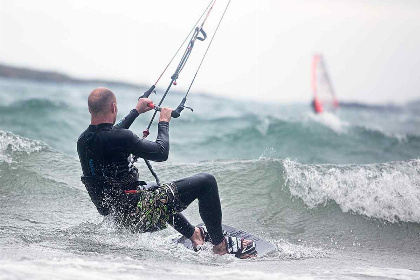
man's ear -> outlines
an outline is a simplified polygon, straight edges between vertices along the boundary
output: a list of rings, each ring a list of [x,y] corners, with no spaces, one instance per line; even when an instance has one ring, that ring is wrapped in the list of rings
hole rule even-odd
[[[118,112],[117,111],[117,107],[115,102],[113,102],[111,106],[113,106],[111,108],[111,112],[114,113]]]

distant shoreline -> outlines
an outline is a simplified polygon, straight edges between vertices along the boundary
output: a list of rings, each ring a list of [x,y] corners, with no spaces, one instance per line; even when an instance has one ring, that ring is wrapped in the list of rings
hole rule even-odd
[[[39,82],[44,82],[76,84],[95,84],[111,86],[122,86],[137,89],[149,88],[143,85],[112,80],[94,79],[78,79],[62,73],[54,71],[46,71],[23,67],[17,67],[0,63],[0,77],[5,78],[28,80]],[[393,103],[377,104],[372,104],[355,101],[339,101],[339,107],[346,107],[356,109],[365,109],[380,110],[384,109],[391,110],[401,110],[403,105],[398,105]],[[414,99],[404,104],[410,107],[415,107],[420,106],[420,99]]]
[[[77,79],[65,74],[53,71],[47,71],[39,70],[31,68],[17,67],[0,63],[0,77],[7,78],[12,78],[16,79],[29,80],[41,82],[67,83],[76,84],[88,84],[92,83],[99,84],[104,84],[112,86],[123,86],[130,87],[138,89],[141,88],[145,88],[145,86],[124,82],[108,80],[96,79]]]

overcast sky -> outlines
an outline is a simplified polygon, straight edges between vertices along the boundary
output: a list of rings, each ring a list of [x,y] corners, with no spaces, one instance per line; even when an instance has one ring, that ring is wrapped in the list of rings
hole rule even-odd
[[[192,92],[203,92],[220,95],[287,102],[311,100],[310,74],[311,60],[314,53],[323,53],[339,100],[355,100],[373,103],[394,102],[404,102],[414,98],[420,98],[420,0],[348,0],[344,1],[324,0],[233,0],[193,87]],[[61,71],[80,78],[105,78],[149,85],[153,84],[210,0],[120,0],[116,1],[96,0],[0,0],[0,62],[22,66]],[[178,82],[178,90],[187,88],[209,40],[205,42],[197,42],[191,57]],[[211,37],[228,0],[218,0],[204,28]],[[175,63],[158,85],[165,88],[174,70]]]

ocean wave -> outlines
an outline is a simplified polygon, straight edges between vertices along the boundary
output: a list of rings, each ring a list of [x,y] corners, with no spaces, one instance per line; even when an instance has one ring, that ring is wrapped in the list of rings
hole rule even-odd
[[[313,164],[304,164],[289,160],[267,158],[258,160],[222,160],[191,163],[181,163],[167,162],[154,164],[154,168],[164,183],[202,172],[211,173],[217,178],[223,210],[224,223],[240,228],[274,242],[278,245],[278,253],[271,259],[287,259],[316,258],[324,256],[329,252],[317,249],[311,250],[312,246],[323,248],[331,246],[335,247],[338,241],[340,246],[363,246],[363,242],[374,242],[375,246],[395,246],[387,237],[398,233],[402,242],[417,242],[420,222],[420,160],[415,160],[374,164],[323,165]],[[19,197],[18,205],[25,204],[30,213],[29,217],[31,221],[65,227],[68,221],[74,222],[100,218],[80,181],[81,169],[77,158],[64,155],[52,149],[37,151],[36,145],[33,150],[24,148],[16,148],[17,153],[23,153],[25,158],[13,157],[15,164],[0,164],[0,179],[4,195],[8,197]],[[193,224],[199,223],[199,208],[194,202],[184,213]],[[145,165],[140,162],[137,165],[142,180],[152,181],[153,179]],[[75,229],[85,232],[97,232],[84,227]],[[147,251],[156,249],[147,247],[144,243],[137,240]],[[15,212],[11,218],[13,223],[17,221]],[[187,260],[200,261],[191,255]],[[288,242],[301,245],[289,247]],[[25,226],[35,226],[26,221]],[[210,256],[205,256],[204,261],[208,261]],[[110,226],[105,226],[104,231],[109,230]],[[288,240],[278,244],[275,241]],[[22,217],[28,216],[26,210]],[[20,196],[15,196],[18,189]]]
[[[293,203],[288,196],[300,198],[306,207],[310,209],[325,206],[335,202],[344,213],[354,213],[392,223],[401,222],[407,222],[420,223],[420,159],[370,164],[305,164],[290,160],[275,159],[279,152],[274,148],[267,148],[258,160],[237,160],[209,161],[197,163],[162,163],[155,166],[162,177],[172,180],[192,173],[207,172],[218,175],[224,185],[246,186],[251,182],[263,188],[265,192],[275,188],[287,190],[280,193],[282,203],[288,204]],[[38,178],[43,178],[63,183],[80,188],[80,166],[76,158],[66,156],[52,149],[47,145],[40,141],[28,139],[14,134],[10,132],[0,131],[0,162],[17,163],[25,156],[25,164],[20,164],[18,172],[23,174],[36,172]],[[137,164],[141,174],[148,175],[147,169],[141,164]],[[239,201],[235,203],[248,203],[245,201]],[[69,179],[68,175],[74,176]]]
[[[214,139],[235,138],[235,135],[241,136],[249,134],[249,136],[278,137],[284,134],[290,135],[290,137],[297,136],[303,136],[302,134],[317,136],[319,134],[326,138],[330,136],[341,136],[345,138],[352,135],[357,136],[376,139],[379,137],[385,139],[395,139],[401,142],[406,142],[411,139],[416,140],[420,140],[417,134],[401,133],[393,133],[385,131],[381,128],[362,125],[353,125],[347,122],[341,120],[333,114],[326,114],[321,116],[310,115],[302,121],[290,120],[279,118],[256,116],[252,116],[248,118],[234,117],[228,117],[209,119],[205,120],[207,125],[238,122],[244,119],[244,125],[240,126],[235,130],[230,130],[219,135],[211,135],[210,139]],[[200,125],[202,124],[200,119]]]
[[[48,146],[42,142],[37,140],[33,140],[13,134],[14,133],[2,131],[0,129],[0,162],[4,162],[11,163],[17,160],[17,157],[23,154],[28,155],[32,153],[41,151],[42,150],[47,149]]]
[[[68,107],[68,104],[62,101],[54,101],[50,99],[44,98],[28,98],[30,99],[19,100],[12,103],[8,105],[5,105],[1,106],[3,111],[4,110],[9,110],[7,111],[13,110],[11,111],[18,109],[28,111],[26,110],[42,111],[46,109],[64,109]]]
[[[229,160],[179,164],[167,163],[156,165],[156,170],[165,178],[177,179],[199,172],[206,172],[215,174],[221,187],[221,195],[226,207],[236,208],[236,205],[253,205],[261,211],[257,215],[261,215],[261,221],[268,224],[283,223],[288,219],[288,215],[295,216],[298,224],[302,222],[299,217],[319,221],[323,221],[328,218],[328,212],[348,220],[348,212],[360,217],[359,221],[364,221],[368,218],[383,223],[395,223],[406,222],[420,224],[420,159],[382,163],[368,164],[302,164],[288,159],[284,160],[265,157],[258,160]],[[233,194],[242,193],[238,197]]]
[[[420,223],[420,159],[407,161],[391,162],[378,164],[356,165],[314,165],[302,164],[289,160],[284,161],[286,183],[292,196],[298,197],[310,208],[324,206],[331,202],[337,203],[344,213],[351,212],[393,223],[398,222],[409,222]]]
[[[347,132],[347,128],[351,125],[347,122],[343,121],[335,114],[329,112],[325,112],[322,114],[311,114],[309,115],[309,119],[320,124],[325,126],[337,133],[343,133]]]
[[[257,158],[270,150],[270,157],[280,159],[289,157],[305,163],[364,163],[387,162],[393,160],[408,160],[419,155],[420,137],[415,135],[405,134],[392,134],[366,127],[353,125],[333,119],[332,124],[316,119],[309,118],[303,121],[287,120],[270,117],[259,117],[242,123],[238,121],[227,129],[220,125],[218,119],[213,127],[209,119],[207,134],[200,137],[193,136],[188,139],[188,145],[183,141],[174,142],[175,146],[175,153],[180,152],[188,156],[191,152],[191,146],[197,147],[194,151],[194,157],[213,159],[222,159],[227,157],[234,158]],[[198,124],[188,128],[186,135],[189,131],[193,132],[198,128]],[[224,122],[233,122],[240,119],[224,119]],[[210,154],[205,153],[207,150],[213,152]],[[182,135],[178,135],[175,139],[179,139]],[[204,156],[199,155],[204,152]]]

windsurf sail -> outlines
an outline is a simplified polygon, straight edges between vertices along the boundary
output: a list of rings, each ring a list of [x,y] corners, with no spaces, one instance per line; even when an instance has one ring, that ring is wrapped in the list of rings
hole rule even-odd
[[[328,73],[326,67],[323,56],[319,54],[313,55],[312,72],[312,84],[313,96],[312,107],[316,113],[321,113],[325,111],[334,111],[338,106],[338,101]]]

